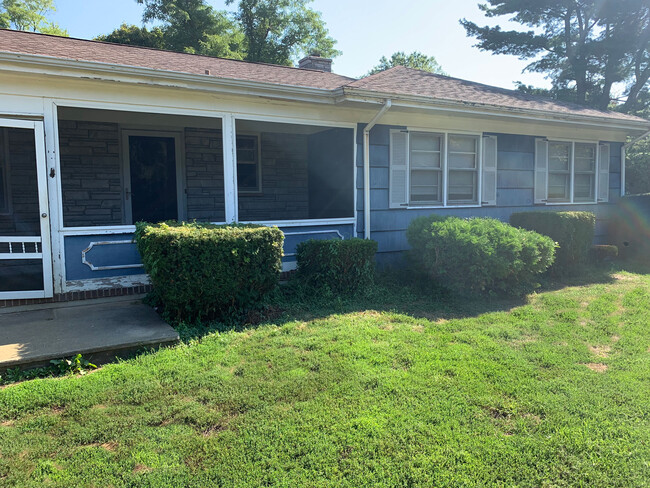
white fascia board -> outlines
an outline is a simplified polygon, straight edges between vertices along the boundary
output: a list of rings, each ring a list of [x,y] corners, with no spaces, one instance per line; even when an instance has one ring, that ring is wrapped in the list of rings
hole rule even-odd
[[[87,61],[72,60],[40,55],[0,52],[0,71],[16,72],[22,74],[31,73],[91,80],[119,82],[155,86],[170,87],[217,93],[223,93],[334,105],[349,102],[365,104],[383,104],[387,98],[393,100],[393,106],[422,110],[431,110],[509,118],[519,118],[532,121],[575,124],[628,131],[647,132],[650,128],[650,121],[640,122],[619,120],[603,117],[585,116],[503,107],[493,105],[435,99],[428,97],[378,92],[343,86],[332,90],[234,79],[205,75]]]
[[[603,117],[575,115],[562,113],[548,112],[526,109],[510,108],[486,104],[453,101],[417,96],[388,93],[382,93],[358,89],[342,88],[343,94],[338,96],[337,103],[348,102],[383,104],[386,99],[391,99],[394,107],[442,111],[461,113],[472,115],[482,115],[512,118],[520,118],[531,121],[537,121],[549,123],[565,123],[631,131],[650,131],[650,121],[628,121]]]
[[[21,73],[31,73],[91,80],[131,83],[142,85],[172,87],[203,91],[245,95],[329,104],[336,103],[331,90],[316,88],[217,77],[212,75],[204,75],[96,62],[64,59],[45,56],[0,52],[0,70]]]

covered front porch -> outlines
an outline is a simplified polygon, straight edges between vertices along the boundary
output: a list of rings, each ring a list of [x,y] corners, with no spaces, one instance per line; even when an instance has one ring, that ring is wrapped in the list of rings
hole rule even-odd
[[[134,222],[176,220],[222,224],[231,222],[276,225],[285,232],[284,271],[295,268],[295,246],[309,238],[348,238],[356,235],[355,202],[355,125],[219,114],[213,117],[98,108],[56,104],[51,127],[44,127],[52,133],[55,145],[43,146],[43,125],[38,120],[22,134],[15,128],[0,129],[4,139],[0,181],[6,203],[0,233],[0,273],[4,278],[0,287],[0,300],[62,296],[85,298],[89,291],[133,288],[140,290],[149,283],[133,241]],[[24,172],[33,171],[33,178]]]

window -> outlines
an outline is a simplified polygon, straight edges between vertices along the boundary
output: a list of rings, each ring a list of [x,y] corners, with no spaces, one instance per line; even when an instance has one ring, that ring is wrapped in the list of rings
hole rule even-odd
[[[438,134],[414,133],[410,135],[409,155],[410,167],[410,202],[425,204],[441,204],[443,199],[442,190],[442,149],[444,136]]]
[[[478,142],[479,140],[477,136],[469,136],[449,135],[448,168],[448,194],[447,201],[449,204],[460,203],[478,203],[478,171],[479,167],[478,148]]]
[[[609,174],[609,145],[593,143],[557,141],[548,141],[540,139],[536,142],[535,203],[594,203],[608,200]]]
[[[496,205],[496,138],[489,136],[483,138],[483,157],[481,157],[481,137],[477,135],[449,134],[429,132],[413,132],[394,130],[391,134],[390,187],[390,208],[430,206],[485,205]]]
[[[237,151],[237,173],[238,191],[241,193],[257,193],[261,192],[261,166],[260,161],[259,138],[257,135],[237,135],[236,141]]]
[[[596,144],[581,144],[575,143],[574,171],[574,202],[595,201],[596,169],[597,160],[596,157]]]

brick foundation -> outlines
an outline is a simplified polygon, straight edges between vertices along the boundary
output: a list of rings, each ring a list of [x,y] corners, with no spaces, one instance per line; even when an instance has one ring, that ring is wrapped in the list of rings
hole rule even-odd
[[[0,308],[5,308],[18,306],[66,302],[110,297],[134,295],[149,293],[152,289],[151,285],[141,285],[139,286],[101,289],[97,290],[76,291],[60,294],[56,294],[51,298],[27,299],[20,299],[0,300]]]

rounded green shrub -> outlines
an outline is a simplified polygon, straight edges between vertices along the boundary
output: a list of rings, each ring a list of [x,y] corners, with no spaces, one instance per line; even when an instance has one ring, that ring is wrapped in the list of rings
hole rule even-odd
[[[342,240],[340,239],[309,240],[299,243],[296,250],[297,270],[297,279],[305,286],[317,289],[326,289],[337,295],[348,295],[353,294],[373,283],[375,271],[374,257],[377,251],[377,245],[375,241],[356,238]]]
[[[596,217],[594,213],[578,211],[564,212],[539,211],[525,212],[513,213],[510,218],[511,225],[520,228],[537,232],[553,239],[558,245],[553,271],[560,274],[570,272],[586,262],[594,239]]]
[[[407,231],[407,237],[412,248],[411,255],[418,268],[438,283],[456,293],[463,294],[523,294],[537,287],[537,279],[554,261],[555,243],[549,238],[534,232],[516,228],[494,219],[482,218],[463,219],[452,217],[442,219],[428,217],[414,220]]]
[[[156,297],[163,307],[166,316],[173,320],[194,320],[217,318],[233,312],[257,306],[277,284],[281,270],[284,235],[278,228],[252,225],[218,225],[191,223],[170,223],[151,224],[140,222],[136,224],[135,241],[146,271],[150,277]]]

